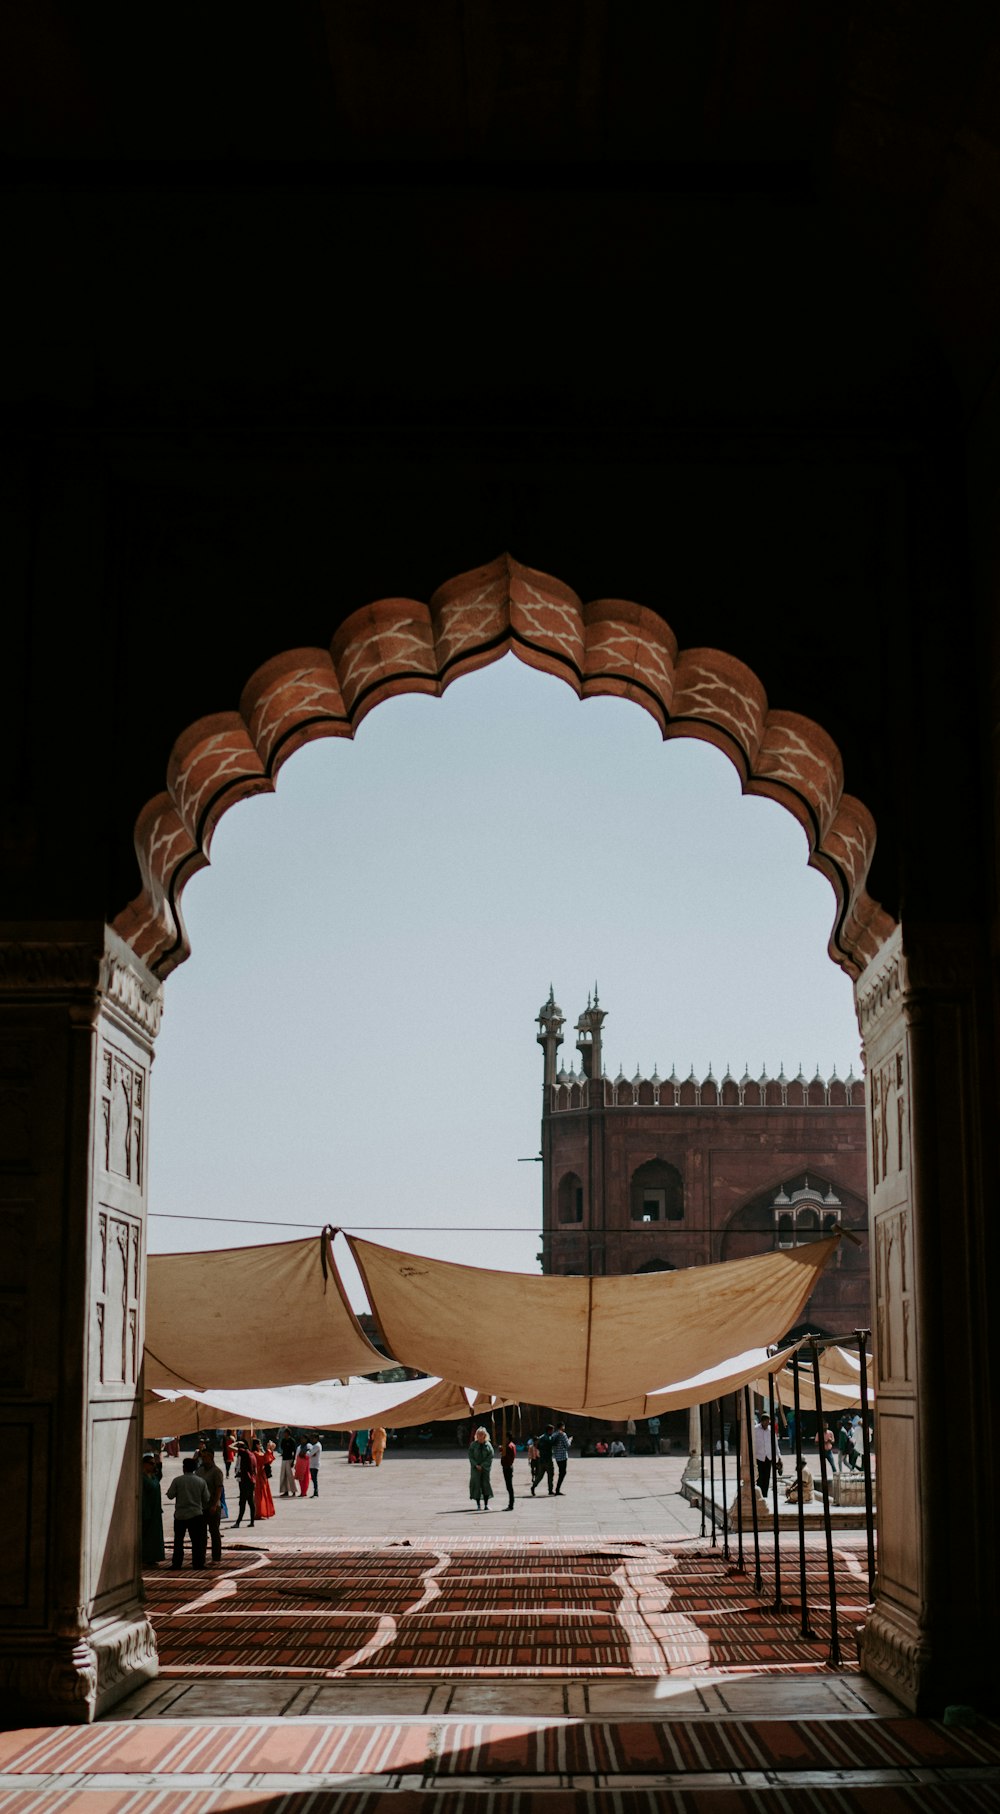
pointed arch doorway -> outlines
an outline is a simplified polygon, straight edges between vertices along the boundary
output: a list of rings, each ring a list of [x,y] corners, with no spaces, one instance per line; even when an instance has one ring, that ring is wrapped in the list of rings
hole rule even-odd
[[[761,681],[737,659],[712,649],[681,650],[663,618],[640,603],[604,599],[585,604],[562,582],[503,558],[443,585],[428,602],[384,598],[345,619],[328,649],[294,649],[277,654],[246,681],[238,710],[216,713],[181,730],[170,757],[164,789],[140,812],[135,835],[143,888],[111,921],[100,956],[82,961],[79,988],[92,1003],[92,1040],[73,1087],[87,1127],[107,1109],[108,1140],[86,1147],[88,1217],[101,1242],[80,1256],[76,1274],[94,1373],[85,1475],[126,1480],[134,1450],[142,1327],[143,1241],[149,1138],[144,1106],[164,980],[188,953],[181,906],[185,882],[209,861],[213,827],[235,801],[271,788],[279,768],[300,746],[319,737],[346,737],[380,701],[406,691],[439,695],[451,680],[512,652],[531,665],[564,679],[582,696],[604,693],[631,699],[655,716],[664,737],[692,736],[715,744],[735,763],[745,790],[776,799],[806,830],[810,862],[829,878],[838,904],[829,953],[854,981],[870,1069],[870,1164],[880,1371],[880,1454],[893,1488],[880,1507],[883,1566],[878,1604],[867,1625],[867,1665],[916,1706],[928,1677],[929,1641],[920,1626],[928,1563],[919,1493],[919,1337],[913,1259],[919,1225],[911,1176],[912,1098],[907,962],[900,931],[866,891],[876,826],[864,805],[845,792],[840,754],[824,730],[802,716],[770,708]],[[114,1517],[113,1497],[96,1493],[74,1536],[88,1583],[76,1646],[64,1661],[76,1717],[91,1717],[153,1664],[152,1646],[138,1596],[136,1558]],[[103,1253],[112,1237],[122,1250],[125,1294],[109,1294]],[[14,1653],[6,1677],[15,1686],[37,1666]],[[119,1154],[120,1096],[131,1103],[128,1137]],[[94,1415],[94,1404],[116,1407],[114,1418]]]

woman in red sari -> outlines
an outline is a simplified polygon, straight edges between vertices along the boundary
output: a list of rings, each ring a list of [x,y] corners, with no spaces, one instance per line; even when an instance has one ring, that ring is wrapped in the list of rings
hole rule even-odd
[[[304,1499],[308,1497],[310,1484],[310,1466],[306,1443],[302,1442],[297,1449],[294,1467],[295,1478],[298,1485],[300,1498]]]
[[[255,1514],[258,1519],[265,1519],[276,1515],[270,1484],[265,1471],[265,1454],[258,1438],[252,1442],[252,1449],[256,1462],[255,1495]]]

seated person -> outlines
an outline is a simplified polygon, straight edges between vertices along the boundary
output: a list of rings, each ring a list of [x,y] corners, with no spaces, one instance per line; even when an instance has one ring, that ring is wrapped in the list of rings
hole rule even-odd
[[[787,1502],[797,1503],[799,1494],[799,1481],[801,1481],[802,1504],[812,1503],[814,1495],[814,1485],[812,1473],[804,1464],[800,1476],[790,1481],[785,1489],[785,1498]]]
[[[625,1456],[627,1452],[624,1442],[619,1438],[615,1438],[610,1445],[610,1454],[612,1457]]]
[[[595,1452],[597,1456],[606,1457],[609,1452],[609,1445],[603,1438],[598,1440],[595,1446]]]

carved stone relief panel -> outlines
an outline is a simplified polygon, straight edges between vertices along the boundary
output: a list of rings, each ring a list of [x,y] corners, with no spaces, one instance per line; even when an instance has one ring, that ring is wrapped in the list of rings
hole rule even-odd
[[[880,1588],[898,1602],[915,1607],[919,1599],[917,1588],[921,1571],[921,1540],[917,1490],[916,1421],[908,1407],[897,1414],[895,1409],[883,1412],[879,1426],[879,1467],[885,1477],[893,1479],[894,1515],[883,1527],[880,1523],[878,1567]]]
[[[906,1162],[906,1077],[904,1051],[901,1045],[872,1067],[870,1085],[870,1120],[871,1174],[873,1191],[902,1172]]]
[[[11,1407],[7,1416],[0,1420],[0,1444],[4,1457],[5,1488],[3,1509],[0,1513],[0,1622],[5,1627],[36,1628],[45,1624],[47,1581],[45,1563],[49,1483],[50,1427],[48,1408],[29,1405],[20,1410]],[[2,1684],[2,1665],[0,1661],[0,1688]]]
[[[143,1068],[114,1047],[104,1045],[100,1073],[100,1130],[101,1142],[100,1163],[104,1172],[124,1180],[139,1191],[143,1190],[145,1090],[146,1076]]]
[[[132,1593],[137,1571],[135,1535],[139,1512],[139,1452],[138,1425],[135,1415],[119,1415],[109,1407],[109,1415],[94,1417],[91,1428],[89,1483],[89,1595],[95,1612],[103,1610],[102,1603]]]
[[[0,1041],[0,1165],[4,1170],[19,1169],[28,1165],[30,1160],[29,1117],[32,1071],[29,1041],[16,1037]]]
[[[877,1308],[877,1348],[879,1380],[882,1386],[912,1385],[915,1377],[915,1361],[913,1336],[911,1211],[904,1205],[877,1218],[875,1225],[875,1296]]]
[[[0,1200],[0,1253],[4,1257],[0,1275],[0,1388],[12,1392],[26,1391],[28,1382],[29,1330],[28,1304],[30,1233],[34,1205],[27,1200]]]
[[[140,1365],[141,1224],[137,1218],[102,1204],[97,1213],[95,1233],[92,1377],[95,1386],[136,1386]]]

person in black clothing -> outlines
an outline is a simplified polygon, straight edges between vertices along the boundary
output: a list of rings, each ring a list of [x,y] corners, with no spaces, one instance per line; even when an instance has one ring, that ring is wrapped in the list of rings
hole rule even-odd
[[[280,1496],[295,1496],[294,1465],[297,1443],[286,1429],[279,1440],[279,1447],[281,1459],[280,1482]]]
[[[513,1478],[517,1450],[514,1440],[508,1437],[507,1441],[501,1446],[500,1457],[504,1483],[508,1493],[508,1504],[506,1509],[513,1510],[515,1501]]]
[[[554,1461],[552,1451],[552,1441],[554,1434],[554,1427],[550,1424],[538,1438],[539,1462],[539,1484],[543,1476],[546,1480],[549,1495],[554,1494]]]
[[[249,1521],[251,1529],[255,1522],[255,1496],[256,1462],[246,1442],[242,1440],[237,1444],[236,1473],[239,1489],[239,1503],[238,1516],[234,1523],[237,1528],[242,1522],[244,1510],[249,1509]]]

